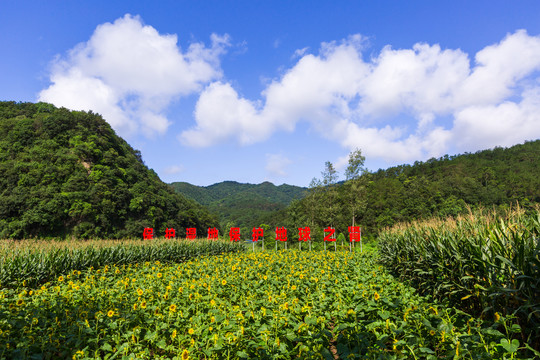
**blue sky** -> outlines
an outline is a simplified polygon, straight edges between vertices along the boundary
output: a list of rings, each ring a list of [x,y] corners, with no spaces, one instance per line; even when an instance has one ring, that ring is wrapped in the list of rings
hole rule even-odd
[[[227,180],[254,183],[265,181],[307,186],[313,177],[319,177],[326,161],[331,161],[342,175],[350,152],[360,147],[370,170],[441,156],[516,144],[540,138],[540,2],[534,1],[162,1],[158,2],[116,1],[0,1],[0,100],[45,101],[76,110],[90,110],[102,114],[118,133],[142,153],[145,163],[156,171],[164,182],[186,181],[200,186]]]

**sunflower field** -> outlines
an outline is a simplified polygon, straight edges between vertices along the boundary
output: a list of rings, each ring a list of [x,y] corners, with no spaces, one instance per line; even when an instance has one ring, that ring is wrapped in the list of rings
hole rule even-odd
[[[397,281],[376,263],[377,253],[371,250],[360,252],[339,251],[335,252],[287,250],[232,253],[199,257],[177,264],[156,261],[119,265],[107,265],[99,269],[73,270],[37,288],[5,288],[0,291],[0,358],[73,359],[347,359],[463,359],[519,358],[520,344],[511,339],[515,328],[506,325],[509,319],[501,315],[492,326],[457,310],[433,303],[418,295],[414,289]]]

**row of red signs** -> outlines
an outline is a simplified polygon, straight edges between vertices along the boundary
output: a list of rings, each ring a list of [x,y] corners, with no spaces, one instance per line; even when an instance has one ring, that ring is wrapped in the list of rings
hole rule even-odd
[[[348,229],[350,242],[359,242],[361,239],[361,228],[358,226],[349,226]],[[288,241],[287,231],[286,227],[276,227],[275,236],[275,241]],[[298,228],[299,233],[299,241],[311,241],[311,232],[310,227],[305,227],[303,228]],[[240,227],[231,227],[229,233],[230,241],[240,241]],[[336,241],[334,228],[328,227],[324,229],[325,235],[323,239],[325,241]],[[264,236],[264,229],[259,227],[260,228],[253,228],[252,235],[252,241],[257,241],[261,238],[262,240]],[[214,227],[215,228],[208,228],[208,234],[207,238],[213,240],[217,240],[219,235],[218,229]],[[186,228],[186,239],[192,240],[196,238],[196,228]],[[143,234],[143,238],[148,240],[153,239],[154,233],[153,228],[145,228]],[[167,228],[165,234],[165,238],[169,239],[175,237],[175,229],[171,229]]]

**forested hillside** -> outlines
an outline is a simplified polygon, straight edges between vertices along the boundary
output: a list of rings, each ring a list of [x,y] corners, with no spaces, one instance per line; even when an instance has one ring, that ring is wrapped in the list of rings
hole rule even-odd
[[[413,164],[397,166],[375,172],[368,172],[360,166],[358,176],[341,183],[337,183],[337,176],[329,162],[321,180],[314,179],[308,191],[308,196],[300,201],[292,203],[285,212],[275,214],[275,222],[283,222],[287,219],[289,226],[293,228],[310,224],[320,233],[322,228],[334,224],[339,232],[347,232],[347,226],[351,226],[354,208],[356,222],[363,227],[365,233],[375,235],[379,229],[396,223],[437,216],[444,218],[466,212],[468,207],[475,208],[479,207],[503,209],[518,203],[522,208],[531,209],[540,204],[540,139],[508,148],[499,148],[454,156],[447,156]]]
[[[226,181],[204,187],[192,185],[184,182],[175,182],[170,185],[178,192],[202,204],[207,205],[211,212],[219,214],[221,226],[227,230],[231,226],[243,227],[247,229],[268,221],[276,211],[285,209],[294,199],[299,199],[305,196],[305,188],[285,184],[277,186],[269,182],[264,182],[260,184],[247,184],[230,181]]]
[[[34,104],[30,103],[0,102],[0,238],[59,237],[73,236],[79,238],[109,238],[142,237],[143,227],[153,227],[158,235],[163,236],[166,227],[176,228],[178,236],[183,236],[186,227],[196,227],[199,233],[205,233],[208,226],[218,226],[216,218],[210,215],[204,207],[176,193],[151,170],[144,165],[140,153],[115,134],[107,122],[100,116],[91,112],[71,111],[43,103]]]
[[[432,159],[425,162],[418,162],[413,165],[398,166],[376,172],[371,176],[368,191],[373,216],[365,215],[369,221],[378,225],[390,225],[396,221],[408,221],[412,219],[426,217],[433,214],[442,216],[453,215],[463,211],[465,205],[490,207],[494,206],[503,207],[519,202],[520,206],[529,207],[540,202],[540,139],[515,146],[506,149],[498,147],[494,149],[456,156],[446,156],[439,159]]]

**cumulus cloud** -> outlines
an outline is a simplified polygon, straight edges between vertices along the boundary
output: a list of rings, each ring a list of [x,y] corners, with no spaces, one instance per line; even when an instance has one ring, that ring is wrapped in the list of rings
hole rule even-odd
[[[530,36],[522,29],[477,52],[473,58],[459,49],[443,49],[438,45],[419,43],[408,49],[396,49],[386,46],[374,57],[364,60],[362,55],[366,42],[362,36],[356,35],[339,42],[323,43],[318,54],[309,54],[306,49],[297,51],[298,61],[278,79],[271,82],[263,91],[260,99],[251,100],[241,97],[229,83],[215,82],[206,87],[199,98],[195,113],[196,125],[179,136],[183,143],[193,146],[207,146],[220,142],[235,139],[241,144],[249,144],[265,140],[277,131],[293,131],[297,122],[306,121],[323,136],[337,142],[347,149],[361,148],[366,157],[384,159],[390,162],[401,162],[443,155],[451,147],[456,151],[465,151],[515,143],[540,137],[540,85],[536,78],[540,69],[540,36]],[[453,123],[444,125],[443,118],[450,118]]]
[[[540,137],[540,86],[532,89],[525,90],[519,102],[505,101],[496,105],[488,105],[470,106],[456,113],[453,131],[454,139],[464,151],[472,151],[478,148],[486,148],[495,145],[510,146],[528,139],[535,139]]]
[[[197,147],[203,147],[212,145],[222,141],[236,134],[241,144],[249,144],[266,139],[270,130],[271,124],[265,123],[261,123],[258,119],[256,104],[241,98],[229,83],[214,82],[202,92],[197,103],[194,115],[197,122],[197,127],[183,132],[178,138],[186,145]],[[260,128],[264,126],[267,130]]]
[[[147,133],[164,133],[170,124],[163,113],[172,100],[199,91],[211,81],[219,79],[222,75],[218,58],[230,44],[227,36],[212,35],[210,48],[200,43],[193,43],[184,52],[177,44],[177,35],[160,34],[153,27],[143,24],[139,17],[128,14],[112,23],[106,23],[98,26],[88,41],[73,48],[65,58],[59,58],[54,62],[50,78],[52,84],[39,93],[39,100],[78,110],[90,110],[100,113],[120,133],[127,135],[140,131]]]
[[[264,107],[261,101],[250,101],[240,97],[230,84],[219,82],[212,83],[203,91],[197,103],[195,113],[196,127],[183,132],[179,138],[184,144],[192,146],[208,146],[235,136],[242,145],[263,141],[277,130],[293,131],[297,120],[320,119],[326,118],[334,108],[342,108],[347,105],[347,99],[354,96],[358,81],[363,74],[358,68],[368,68],[362,62],[356,49],[345,43],[337,46],[325,56],[306,55],[300,59],[294,68],[289,71],[278,81],[274,81],[262,92],[266,100]]]

